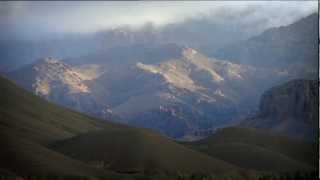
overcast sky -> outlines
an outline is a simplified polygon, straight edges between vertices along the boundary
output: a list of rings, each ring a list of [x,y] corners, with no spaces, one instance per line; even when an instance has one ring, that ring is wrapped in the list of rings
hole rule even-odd
[[[273,1],[269,2],[259,1],[251,1],[247,2],[243,1],[191,1],[187,2],[179,1],[164,1],[145,2],[137,1],[131,2],[117,1],[119,2],[106,1],[88,2],[82,1],[78,2],[74,1],[61,2],[55,1],[50,2],[38,1],[22,1],[18,2],[0,2],[0,25],[4,31],[6,30],[11,33],[24,34],[38,34],[49,33],[90,32],[108,28],[113,28],[122,25],[130,25],[133,27],[138,27],[147,22],[151,22],[158,26],[184,21],[190,18],[209,17],[214,21],[218,23],[228,23],[238,21],[241,23],[248,23],[251,21],[263,21],[268,26],[276,26],[285,25],[305,16],[317,11],[317,1]]]

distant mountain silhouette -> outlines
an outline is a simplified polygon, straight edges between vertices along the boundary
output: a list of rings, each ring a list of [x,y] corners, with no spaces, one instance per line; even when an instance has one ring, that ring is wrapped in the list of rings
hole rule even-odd
[[[241,64],[246,64],[261,67],[292,68],[292,71],[313,72],[317,72],[318,52],[318,14],[314,13],[289,25],[270,29],[257,36],[253,37],[248,40],[224,47],[210,54],[215,57]],[[317,76],[313,77],[317,79]]]

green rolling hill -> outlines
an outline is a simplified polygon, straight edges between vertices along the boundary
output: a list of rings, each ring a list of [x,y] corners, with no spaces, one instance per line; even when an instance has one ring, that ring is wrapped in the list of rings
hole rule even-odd
[[[207,154],[214,157],[219,158],[227,162],[232,163],[245,168],[266,171],[295,171],[303,169],[313,169],[317,167],[317,145],[315,144],[305,142],[291,139],[287,137],[273,134],[261,130],[250,128],[231,127],[219,130],[217,133],[207,138],[194,142],[185,142],[181,144]]]
[[[0,78],[0,102],[1,100],[0,106],[1,128],[5,127],[15,131],[22,136],[44,144],[50,143],[54,141],[72,137],[75,135],[98,129],[125,127],[122,125],[103,122],[92,118],[74,111],[59,107],[55,105],[43,100],[39,97],[32,94],[18,87],[6,79]]]
[[[55,106],[20,88],[4,78],[0,78],[0,147],[0,169],[2,169],[0,177],[9,177],[20,176],[26,179],[34,179],[38,178],[43,179],[73,178],[77,179],[90,178],[101,178],[122,179],[128,177],[125,175],[121,175],[108,171],[94,168],[82,162],[70,158],[64,155],[50,149],[46,146],[56,141],[72,137],[79,134],[104,128],[119,128],[123,126],[121,125],[101,122],[90,118],[79,113]]]
[[[312,162],[313,152],[308,148],[315,148],[303,142],[297,142],[262,134],[246,129],[225,129],[210,138],[191,143],[178,143],[164,136],[146,129],[134,128],[92,118],[74,111],[56,106],[18,87],[10,81],[0,77],[0,179],[75,179],[110,179],[114,180],[147,179],[200,179],[259,180],[265,176],[275,172],[275,168],[281,168],[285,172],[297,170],[306,172],[312,170]],[[269,160],[279,161],[278,166],[273,167]],[[260,163],[258,168],[251,167]],[[254,153],[248,153],[249,149]],[[256,155],[263,157],[258,159]]]
[[[132,179],[147,178],[153,173],[161,174],[167,178],[168,174],[173,177],[182,173],[206,173],[223,178],[230,177],[237,179],[242,179],[252,172],[213,158],[199,152],[186,148],[163,136],[144,129],[138,129],[94,119],[76,112],[53,105],[22,89],[6,79],[0,78],[0,129],[1,139],[0,162],[1,176],[6,177],[15,175],[28,179],[52,179],[62,178],[85,179]],[[101,168],[99,161],[110,165]]]
[[[82,160],[82,161],[95,164],[103,162],[104,167],[118,172],[137,173],[162,171],[167,173],[182,172],[186,173],[191,172],[204,172],[208,173],[213,172],[216,174],[222,174],[236,172],[238,168],[222,161],[209,157],[206,155],[192,150],[182,146],[160,135],[146,130],[134,129],[124,129],[120,130],[106,130],[84,134],[77,137],[60,142],[54,145],[58,151],[68,155],[73,158]]]

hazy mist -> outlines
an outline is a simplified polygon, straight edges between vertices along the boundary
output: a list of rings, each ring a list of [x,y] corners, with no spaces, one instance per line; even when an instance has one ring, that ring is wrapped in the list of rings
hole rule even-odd
[[[158,27],[162,27],[169,24],[183,22],[192,19],[210,19],[213,23],[220,24],[235,24],[245,26],[252,26],[253,31],[261,31],[270,27],[289,24],[300,18],[309,14],[317,10],[317,1],[297,2],[286,1],[280,2],[268,2],[264,1],[254,2],[216,2],[212,1],[182,2],[177,1],[167,2],[123,2],[77,2],[73,1],[65,2],[49,2],[44,1],[40,2],[24,1],[18,2],[0,2],[0,20],[2,39],[15,37],[16,38],[31,39],[47,37],[49,35],[52,37],[67,33],[88,33],[117,27],[127,25],[133,28],[138,28],[147,23],[151,23]]]

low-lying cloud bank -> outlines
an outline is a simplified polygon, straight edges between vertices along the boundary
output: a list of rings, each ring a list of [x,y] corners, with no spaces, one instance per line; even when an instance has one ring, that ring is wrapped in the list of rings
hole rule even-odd
[[[49,34],[78,33],[88,33],[106,29],[115,28],[120,26],[127,25],[133,28],[138,28],[142,26],[146,23],[151,23],[157,27],[162,27],[169,24],[185,22],[191,19],[210,19],[212,23],[221,24],[225,24],[229,23],[244,26],[251,26],[258,31],[269,27],[289,24],[302,17],[317,11],[317,1],[296,2],[288,1],[273,2],[261,1],[257,2],[253,1],[227,1],[223,2],[205,1],[181,1],[163,2],[159,1],[153,2],[142,2],[138,1],[130,2],[82,2],[73,1],[61,2],[22,1],[18,2],[0,2],[0,24],[3,28],[1,34],[7,37],[15,36],[26,37],[43,37]]]

